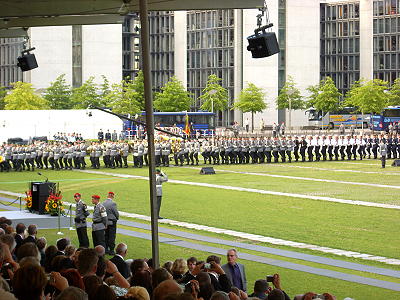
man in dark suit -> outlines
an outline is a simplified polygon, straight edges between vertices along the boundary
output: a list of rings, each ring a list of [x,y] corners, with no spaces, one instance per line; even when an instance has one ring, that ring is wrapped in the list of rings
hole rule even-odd
[[[230,249],[227,253],[227,257],[228,263],[223,265],[222,268],[232,283],[232,285],[236,287],[245,292],[247,291],[247,282],[244,265],[241,264],[236,262],[238,257],[237,255],[237,251],[234,249]]]
[[[28,237],[27,237],[23,240],[22,244],[28,243],[30,242],[36,244],[37,226],[34,224],[32,224],[28,226]]]
[[[123,243],[121,243],[117,245],[116,250],[116,255],[112,258],[109,260],[115,264],[118,270],[124,278],[128,278],[130,276],[130,272],[127,264],[124,259],[127,253],[127,245]]]
[[[26,226],[22,223],[18,223],[16,226],[16,232],[15,239],[16,243],[15,252],[16,253],[18,249],[22,244],[25,237],[25,232]]]

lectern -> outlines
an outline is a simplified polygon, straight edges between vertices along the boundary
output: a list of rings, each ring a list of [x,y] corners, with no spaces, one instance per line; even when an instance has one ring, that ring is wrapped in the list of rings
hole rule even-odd
[[[32,200],[32,209],[40,214],[44,214],[45,213],[45,209],[46,201],[51,193],[55,193],[56,191],[56,184],[52,182],[31,182]]]

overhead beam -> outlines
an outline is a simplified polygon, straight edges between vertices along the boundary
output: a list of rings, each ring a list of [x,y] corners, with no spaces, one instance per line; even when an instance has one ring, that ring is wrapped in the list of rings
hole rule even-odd
[[[0,18],[25,17],[38,17],[61,16],[106,14],[117,14],[123,2],[122,0],[31,0],[0,0]],[[185,10],[206,9],[251,8],[262,7],[264,0],[149,0],[148,3],[149,10],[155,11],[162,10]],[[131,0],[129,7],[130,11],[139,11],[139,0]]]
[[[0,29],[13,28],[26,28],[30,27],[51,26],[78,25],[108,24],[122,24],[124,17],[119,15],[97,15],[95,16],[71,16],[49,17],[24,17],[7,19],[6,21],[0,19]]]
[[[6,29],[0,30],[0,38],[10,38],[23,37],[27,37],[28,35],[27,30],[20,28],[16,29]]]

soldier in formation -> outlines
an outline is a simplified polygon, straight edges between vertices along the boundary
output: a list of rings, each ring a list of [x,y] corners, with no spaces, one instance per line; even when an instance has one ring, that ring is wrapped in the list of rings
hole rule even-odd
[[[175,166],[192,165],[198,165],[202,156],[204,164],[256,164],[301,161],[352,160],[369,158],[378,159],[379,145],[382,141],[387,147],[387,159],[393,159],[400,158],[400,135],[394,134],[375,134],[355,135],[290,136],[260,137],[223,137],[184,139],[159,136],[155,141],[155,149],[156,167],[169,167],[171,159]],[[116,142],[110,141],[86,143],[78,141],[74,143],[60,142],[37,142],[30,145],[23,145],[3,144],[0,148],[0,155],[2,159],[0,171],[32,171],[36,168],[41,169],[63,170],[86,169],[86,156],[90,157],[90,168],[99,169],[102,165],[106,168],[127,168],[129,161],[133,160],[133,167],[140,168],[148,164],[148,156],[147,141],[137,139],[129,142],[123,141]]]

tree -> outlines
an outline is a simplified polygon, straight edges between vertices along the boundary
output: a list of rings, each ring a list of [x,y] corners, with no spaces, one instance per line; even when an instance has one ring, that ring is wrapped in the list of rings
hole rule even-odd
[[[144,77],[143,72],[144,71],[140,70],[137,75],[133,80],[131,84],[132,85],[132,89],[137,92],[133,95],[135,101],[138,103],[139,103],[140,110],[145,110],[145,104],[144,85]]]
[[[364,113],[381,113],[383,109],[388,106],[391,96],[385,92],[388,90],[388,82],[378,79],[368,81],[362,80],[355,83],[346,95],[345,101],[346,105],[356,107],[364,116]]]
[[[307,101],[305,101],[305,108],[314,108],[314,106],[317,100],[318,95],[320,91],[320,84],[316,84],[318,85],[313,85],[308,87],[307,90],[309,92],[309,96],[307,97]]]
[[[7,89],[5,87],[1,86],[0,87],[0,110],[4,110],[5,106],[5,102],[4,99],[7,94]]]
[[[201,109],[207,111],[221,111],[225,110],[228,106],[228,91],[219,84],[223,80],[214,74],[210,74],[208,78],[206,87],[202,91],[202,95],[198,98],[202,102]]]
[[[157,110],[162,111],[170,112],[185,111],[189,110],[192,100],[187,91],[184,87],[181,81],[177,79],[178,78],[174,76],[161,88],[162,92],[156,93],[155,97],[154,106]]]
[[[294,79],[290,76],[289,75],[276,100],[276,104],[279,110],[280,109],[288,109],[289,115],[289,129],[291,126],[291,109],[296,110],[305,108],[304,107],[304,102],[300,93],[299,89],[295,87]]]
[[[248,83],[247,88],[243,89],[240,94],[238,99],[239,100],[235,102],[234,107],[244,112],[252,112],[252,133],[254,129],[254,113],[259,112],[267,108],[267,104],[264,101],[265,94],[261,88],[259,88],[252,83]]]
[[[65,74],[62,74],[53,82],[50,85],[46,90],[43,96],[44,99],[46,99],[49,105],[50,109],[70,109],[74,106],[71,100],[71,86],[67,84],[65,78]]]
[[[5,107],[6,110],[40,110],[49,108],[47,101],[43,98],[35,93],[32,84],[28,83],[20,82],[12,83],[13,88],[9,94],[4,97]]]
[[[138,113],[143,109],[141,104],[138,99],[142,98],[141,97],[134,87],[136,87],[134,81],[127,79],[120,82],[121,83],[113,84],[111,87],[110,91],[106,97],[108,104],[114,112],[122,114],[127,114],[134,115]]]
[[[94,77],[92,76],[81,86],[77,88],[73,89],[71,98],[75,109],[86,109],[90,106],[95,106],[100,107],[104,106],[105,102],[101,95],[98,91],[98,87],[94,82]]]
[[[99,86],[99,93],[101,98],[102,98],[101,102],[106,105],[109,98],[108,97],[108,96],[111,91],[110,83],[106,76],[102,75],[101,76],[103,80],[103,81]]]
[[[396,106],[400,105],[400,78],[397,78],[394,82],[390,88],[389,92],[390,96],[388,105]]]
[[[336,111],[339,106],[339,98],[342,94],[338,90],[332,78],[328,76],[323,80],[322,80],[320,84],[320,88],[314,102],[314,108],[322,113],[322,119],[323,121],[324,112]],[[322,127],[324,125],[322,120]]]

